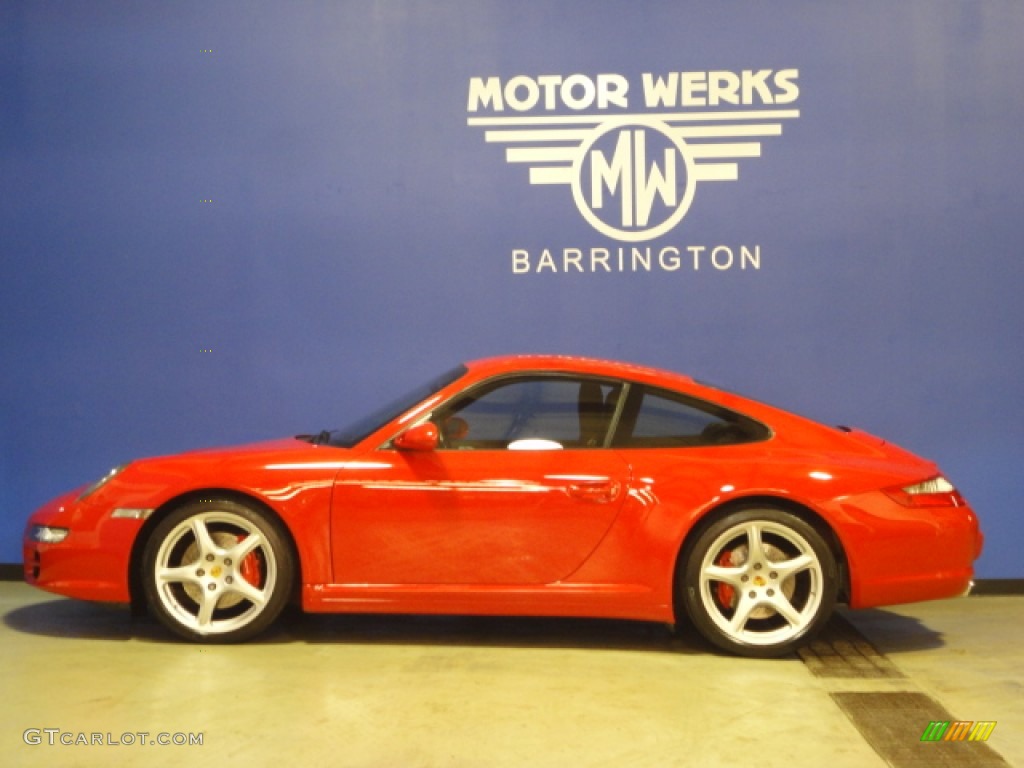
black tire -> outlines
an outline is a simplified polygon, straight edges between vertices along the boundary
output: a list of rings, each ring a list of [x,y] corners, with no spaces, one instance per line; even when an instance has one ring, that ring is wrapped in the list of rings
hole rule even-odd
[[[710,642],[727,651],[750,657],[772,657],[786,655],[807,642],[828,621],[835,604],[838,582],[836,561],[827,543],[813,526],[791,513],[772,507],[748,507],[732,512],[705,528],[685,551],[676,592],[696,629]]]
[[[231,500],[211,499],[189,503],[171,513],[155,527],[145,546],[142,563],[142,577],[148,605],[160,622],[176,634],[188,640],[209,643],[241,642],[259,634],[272,624],[289,600],[295,573],[295,560],[286,535],[277,520],[261,510]]]

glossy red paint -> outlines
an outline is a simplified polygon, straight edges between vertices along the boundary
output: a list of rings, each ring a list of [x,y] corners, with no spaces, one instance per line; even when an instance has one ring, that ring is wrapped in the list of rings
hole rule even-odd
[[[43,589],[78,598],[124,602],[140,595],[145,544],[164,518],[188,503],[237,501],[280,523],[288,541],[302,608],[315,612],[391,612],[587,616],[674,622],[682,604],[681,560],[715,521],[746,508],[770,508],[804,520],[818,533],[837,563],[836,587],[853,608],[954,596],[967,590],[983,540],[974,514],[957,494],[930,498],[928,506],[902,502],[893,492],[939,475],[937,466],[876,437],[826,426],[671,373],[621,363],[560,357],[507,357],[469,363],[464,374],[346,447],[297,439],[134,461],[92,493],[71,492],[32,514],[24,540],[25,580]],[[554,441],[548,434],[532,434],[497,445],[464,440],[465,422],[458,409],[464,395],[525,377],[580,381],[579,441]],[[757,428],[713,443],[697,436],[678,446],[657,435],[661,422],[644,415],[644,391],[678,393],[719,413],[739,414]],[[38,526],[69,531],[59,543],[39,541]],[[719,603],[729,603],[735,585],[714,581]],[[628,430],[651,429],[655,439],[619,439]],[[610,392],[587,402],[591,380]],[[243,580],[258,585],[251,557]],[[585,432],[600,421],[606,430],[587,440]],[[715,429],[732,428],[729,415]]]

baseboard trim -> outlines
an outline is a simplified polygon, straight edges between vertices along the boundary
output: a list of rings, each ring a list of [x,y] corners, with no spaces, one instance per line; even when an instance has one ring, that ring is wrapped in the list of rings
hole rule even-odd
[[[1019,595],[1024,594],[1024,579],[977,579],[971,594],[975,596]]]

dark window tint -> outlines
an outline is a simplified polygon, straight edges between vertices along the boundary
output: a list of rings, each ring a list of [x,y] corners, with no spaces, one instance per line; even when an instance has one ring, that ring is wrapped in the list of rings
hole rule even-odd
[[[502,380],[477,389],[441,410],[434,416],[441,429],[444,447],[454,449],[547,449],[600,447],[604,445],[620,385],[597,380],[550,376],[536,376]]]
[[[749,418],[710,403],[663,390],[636,388],[632,406],[627,412],[615,443],[619,447],[680,447],[737,444],[767,439],[770,434],[767,428]]]

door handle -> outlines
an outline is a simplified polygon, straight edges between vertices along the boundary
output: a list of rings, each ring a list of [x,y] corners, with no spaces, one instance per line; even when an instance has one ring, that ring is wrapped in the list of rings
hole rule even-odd
[[[576,498],[597,503],[608,503],[614,501],[618,496],[622,485],[617,481],[609,479],[598,480],[573,481],[566,487],[569,495]]]

